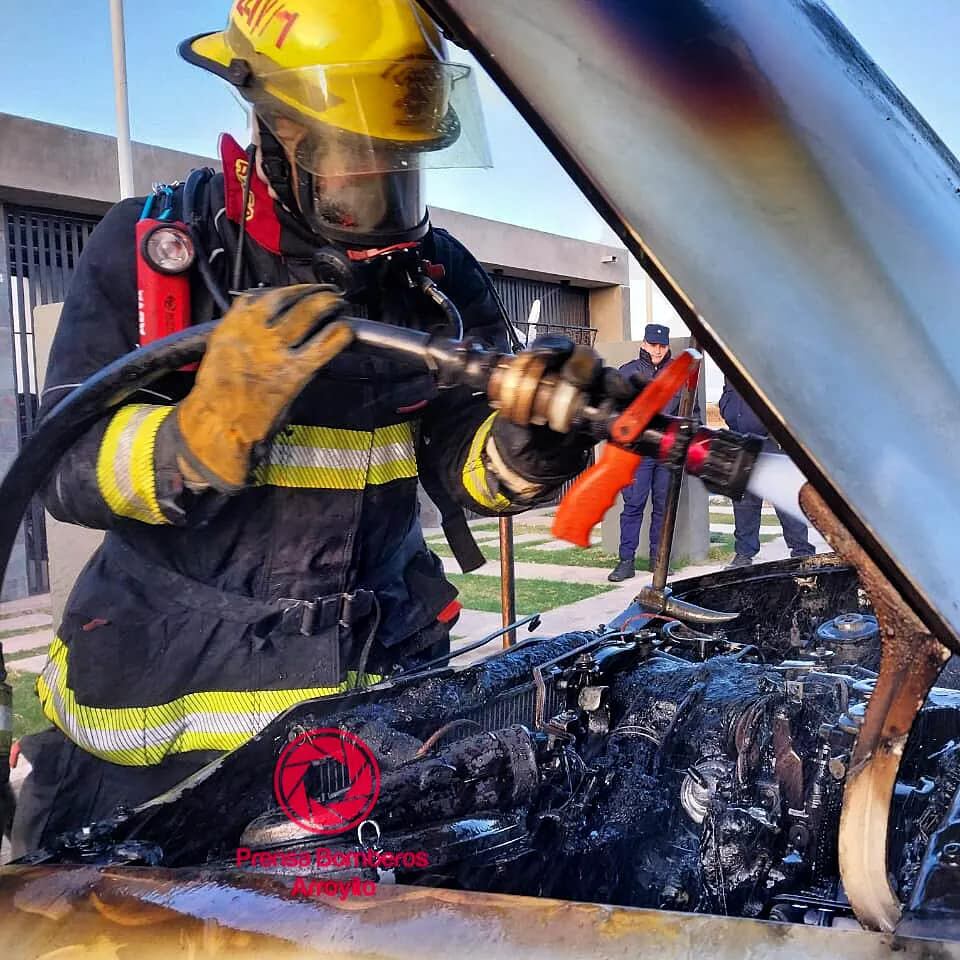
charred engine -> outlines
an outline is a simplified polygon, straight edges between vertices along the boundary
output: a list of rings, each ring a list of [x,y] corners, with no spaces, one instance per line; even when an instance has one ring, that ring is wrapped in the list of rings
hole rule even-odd
[[[469,667],[433,668],[362,694],[303,704],[275,721],[259,737],[164,798],[64,839],[45,859],[237,867],[236,850],[247,851],[245,866],[268,872],[385,881],[823,924],[852,923],[839,878],[837,844],[840,810],[852,746],[872,691],[879,651],[876,623],[850,569],[805,562],[765,578],[706,577],[687,597],[742,612],[732,622],[706,632],[632,608],[598,631],[529,639]],[[308,729],[335,726],[362,738],[378,758],[382,778],[376,808],[359,830],[324,839],[289,820],[268,788],[279,748]],[[940,687],[932,692],[916,723],[901,766],[889,860],[900,897],[909,899],[932,836],[960,786],[960,693]],[[335,799],[345,786],[333,773],[317,770],[307,786],[321,803]],[[382,858],[383,851],[415,851],[420,856]],[[328,857],[321,865],[311,853],[322,844]]]

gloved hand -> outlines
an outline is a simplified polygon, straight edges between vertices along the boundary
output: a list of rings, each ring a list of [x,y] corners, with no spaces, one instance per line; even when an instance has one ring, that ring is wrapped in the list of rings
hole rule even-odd
[[[549,493],[584,469],[594,441],[579,434],[557,432],[548,426],[533,424],[515,405],[500,414],[494,422],[486,452],[492,470],[514,500],[531,502]],[[589,395],[598,387],[604,376],[601,360],[591,348],[576,344],[564,337],[550,335],[538,338],[520,357],[528,357],[523,364],[531,372],[543,365],[539,376],[556,375]],[[527,421],[523,424],[517,423],[518,419]]]
[[[236,492],[247,485],[259,451],[284,424],[290,406],[315,373],[352,342],[351,330],[343,325],[328,326],[347,306],[328,286],[298,285],[238,298],[211,336],[193,388],[175,410],[178,463],[186,482],[195,487],[209,486],[222,493]]]

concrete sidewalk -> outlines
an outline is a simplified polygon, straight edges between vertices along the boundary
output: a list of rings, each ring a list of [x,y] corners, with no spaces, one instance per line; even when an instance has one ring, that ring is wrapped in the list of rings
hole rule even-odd
[[[50,611],[50,594],[43,594],[8,602],[0,603],[0,647],[2,647],[5,665],[8,670],[17,671],[39,672],[45,660],[45,652],[53,638],[53,626]]]

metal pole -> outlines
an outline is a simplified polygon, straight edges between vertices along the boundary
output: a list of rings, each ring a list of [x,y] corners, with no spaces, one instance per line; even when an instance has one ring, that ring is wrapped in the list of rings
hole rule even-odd
[[[657,555],[654,564],[651,587],[653,591],[662,592],[665,587],[669,571],[677,514],[683,479],[683,470],[676,470],[671,474],[665,502],[664,515]],[[692,413],[698,387],[700,366],[697,370],[696,378],[685,386],[681,399],[678,412],[679,417],[689,418]],[[691,337],[690,346],[696,349],[696,340]]]
[[[118,169],[121,200],[135,195],[130,132],[126,66],[123,0],[110,0],[110,10],[113,56],[117,134]]]
[[[513,516],[501,516],[499,522],[500,547],[501,585],[501,599],[502,621],[504,628],[516,621],[515,569],[514,560]],[[516,642],[516,630],[511,630],[504,634],[503,647],[508,648]]]

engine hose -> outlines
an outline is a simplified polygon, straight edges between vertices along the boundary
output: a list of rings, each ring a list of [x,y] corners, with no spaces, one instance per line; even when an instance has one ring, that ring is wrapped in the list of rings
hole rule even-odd
[[[146,385],[183,366],[199,361],[205,353],[208,337],[219,321],[212,321],[188,329],[133,351],[119,358],[91,377],[62,400],[42,419],[33,435],[26,440],[0,484],[0,577],[2,585],[22,518],[34,494],[41,489],[61,459],[94,423]]]

